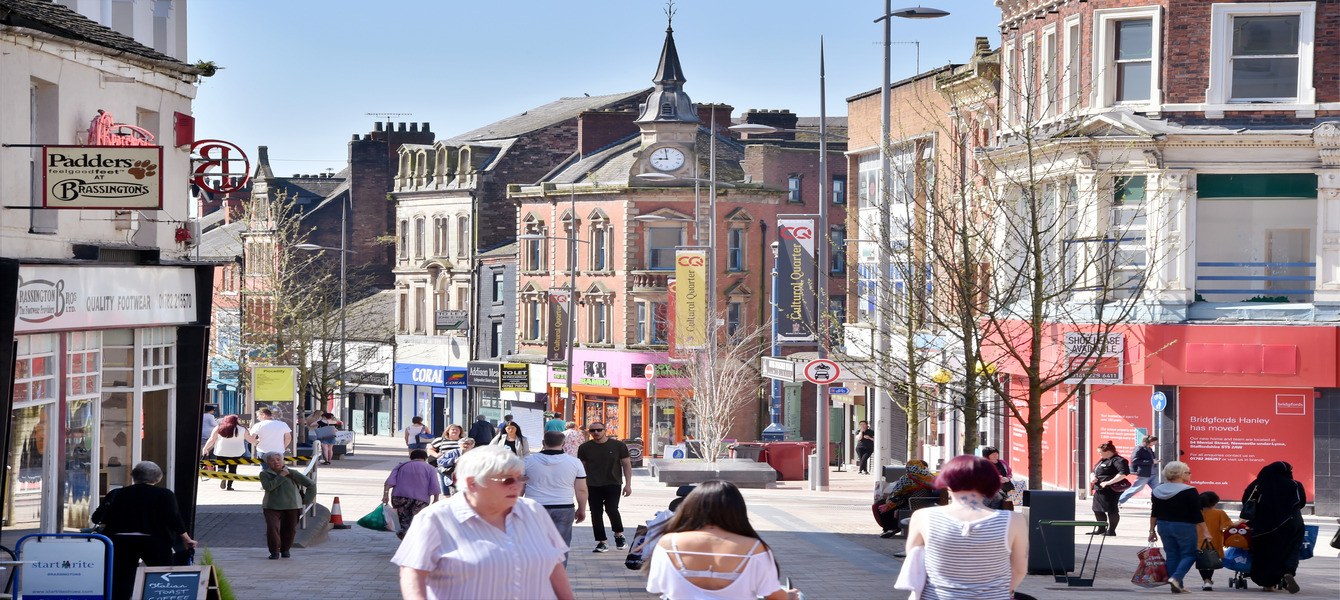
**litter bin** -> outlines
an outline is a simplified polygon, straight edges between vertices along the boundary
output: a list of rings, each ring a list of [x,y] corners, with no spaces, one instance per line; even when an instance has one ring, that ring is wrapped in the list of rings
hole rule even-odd
[[[1069,521],[1075,519],[1076,498],[1073,491],[1024,490],[1023,503],[1026,508],[1029,539],[1029,552],[1027,569],[1030,574],[1053,574],[1053,566],[1058,574],[1073,571],[1075,567],[1074,538],[1074,529],[1057,527],[1044,539],[1039,521]]]
[[[732,452],[733,458],[752,460],[758,462],[767,462],[764,457],[765,451],[765,446],[761,444],[751,443],[737,443],[732,446]]]
[[[778,481],[800,481],[805,480],[809,450],[811,445],[804,442],[771,442],[765,445],[766,451],[766,462],[778,472]]]
[[[764,429],[761,435],[761,440],[764,442],[779,442],[784,441],[786,433],[786,429],[778,423],[773,423]]]

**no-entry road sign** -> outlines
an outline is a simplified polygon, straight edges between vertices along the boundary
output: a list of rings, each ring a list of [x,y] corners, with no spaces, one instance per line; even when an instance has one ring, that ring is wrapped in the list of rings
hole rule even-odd
[[[841,370],[837,363],[833,361],[825,359],[817,359],[809,362],[805,365],[804,372],[806,379],[811,382],[820,385],[825,385],[830,384],[838,380],[841,374]]]

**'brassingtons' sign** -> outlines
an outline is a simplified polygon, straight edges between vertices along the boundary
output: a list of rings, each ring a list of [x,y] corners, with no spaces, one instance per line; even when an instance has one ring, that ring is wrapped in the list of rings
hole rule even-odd
[[[162,148],[158,146],[44,146],[43,151],[43,167],[44,207],[62,209],[158,209],[162,207]]]

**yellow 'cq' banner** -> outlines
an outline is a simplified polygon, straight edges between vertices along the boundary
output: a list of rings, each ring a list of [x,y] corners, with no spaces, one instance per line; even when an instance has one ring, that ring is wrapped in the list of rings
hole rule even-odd
[[[296,395],[296,367],[253,367],[253,397],[256,402],[268,403],[275,402],[294,402]]]
[[[674,319],[675,343],[679,348],[692,350],[703,348],[707,342],[707,327],[710,309],[711,294],[707,289],[707,264],[708,256],[706,250],[678,250],[676,254],[676,286]]]

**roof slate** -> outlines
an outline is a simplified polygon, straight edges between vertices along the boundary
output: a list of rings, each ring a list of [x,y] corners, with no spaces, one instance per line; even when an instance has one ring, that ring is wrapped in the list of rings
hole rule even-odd
[[[451,145],[484,140],[499,140],[511,138],[565,121],[576,117],[583,112],[600,109],[636,97],[644,97],[651,92],[651,87],[638,91],[598,96],[566,97],[450,138],[444,142]]]
[[[215,228],[202,234],[197,250],[199,258],[203,260],[214,259],[233,259],[243,255],[243,245],[242,236],[248,229],[245,220],[239,220]]]
[[[115,31],[92,20],[67,7],[48,0],[0,0],[0,24],[23,27],[70,39],[99,45],[109,49],[135,54],[145,58],[177,64],[189,68],[185,63],[137,42],[132,38]]]

